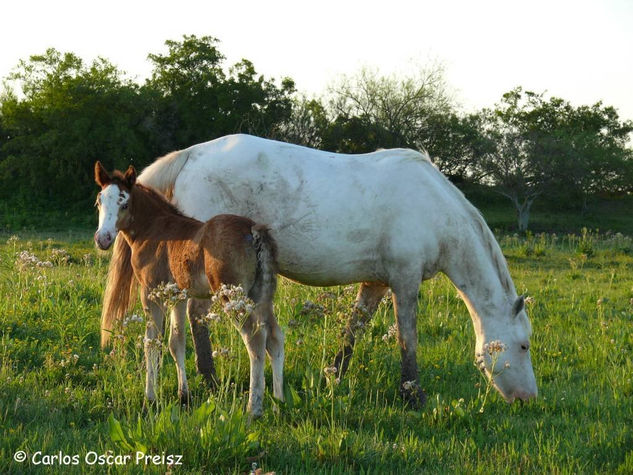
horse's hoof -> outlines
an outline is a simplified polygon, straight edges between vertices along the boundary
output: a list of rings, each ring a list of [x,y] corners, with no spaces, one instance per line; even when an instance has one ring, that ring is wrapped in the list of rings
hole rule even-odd
[[[336,369],[336,374],[339,381],[343,378],[348,368],[351,357],[353,351],[351,347],[345,346],[336,356],[334,362],[332,366]]]
[[[413,410],[418,410],[423,408],[426,403],[427,398],[426,394],[422,388],[416,383],[405,383],[401,385],[400,392],[402,398],[404,402],[407,407]]]
[[[179,391],[178,395],[180,404],[184,407],[188,407],[190,403],[190,396],[188,391],[184,392]]]

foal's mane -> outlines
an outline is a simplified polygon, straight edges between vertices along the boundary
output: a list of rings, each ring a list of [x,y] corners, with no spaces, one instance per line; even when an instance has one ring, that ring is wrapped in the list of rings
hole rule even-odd
[[[186,216],[160,193],[151,187],[137,183],[131,188],[131,193],[133,206],[142,206],[144,210],[148,205],[157,208],[166,213],[171,214],[190,219],[193,219]]]

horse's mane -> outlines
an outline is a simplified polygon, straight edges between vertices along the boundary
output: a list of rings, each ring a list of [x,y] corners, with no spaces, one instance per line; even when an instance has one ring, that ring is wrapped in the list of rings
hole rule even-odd
[[[152,187],[160,193],[167,197],[167,199],[171,199],[173,195],[173,189],[178,175],[186,163],[189,157],[189,153],[185,150],[172,152],[155,160],[153,163],[146,167],[138,177],[138,181],[144,185]]]
[[[472,219],[475,231],[479,234],[492,262],[504,290],[510,293],[517,293],[509,271],[506,260],[498,243],[480,211],[470,202],[458,188],[449,181],[443,173],[441,173],[433,163],[429,161],[429,165],[435,169],[442,178],[450,191],[459,201]]]
[[[516,292],[516,290],[508,269],[507,262],[499,245],[494,235],[485,221],[480,211],[464,198],[464,200],[469,204],[469,211],[478,225],[479,231],[487,248],[498,274],[501,283],[504,289],[508,292]]]

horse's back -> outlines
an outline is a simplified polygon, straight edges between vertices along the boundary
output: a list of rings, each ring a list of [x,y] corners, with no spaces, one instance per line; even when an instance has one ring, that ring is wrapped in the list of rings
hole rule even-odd
[[[408,149],[394,149],[359,155],[336,154],[244,135],[236,135],[197,145],[185,151],[189,158],[177,178],[174,189],[174,201],[184,212],[202,220],[219,213],[230,213],[249,217],[257,222],[269,225],[273,236],[277,242],[280,273],[308,284],[327,285],[365,280],[386,281],[392,260],[412,261],[436,257],[439,235],[447,217],[459,212],[459,205],[446,187],[451,186],[423,154]]]

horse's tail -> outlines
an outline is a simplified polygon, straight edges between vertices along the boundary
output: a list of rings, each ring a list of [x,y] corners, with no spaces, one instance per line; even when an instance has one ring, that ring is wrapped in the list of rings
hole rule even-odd
[[[131,249],[126,240],[120,235],[116,238],[110,263],[104,296],[101,320],[101,346],[105,347],[109,342],[114,322],[122,320],[125,314],[131,306],[135,303],[137,286],[135,282],[131,260]]]
[[[254,225],[251,229],[252,235],[257,257],[257,268],[255,282],[252,289],[256,302],[272,302],[276,290],[277,280],[276,276],[278,271],[277,266],[277,246],[267,227],[262,225]]]
[[[138,180],[141,184],[151,187],[163,194],[167,199],[171,200],[176,179],[189,158],[189,153],[185,150],[172,152],[159,158],[143,170],[143,172],[139,175]]]

